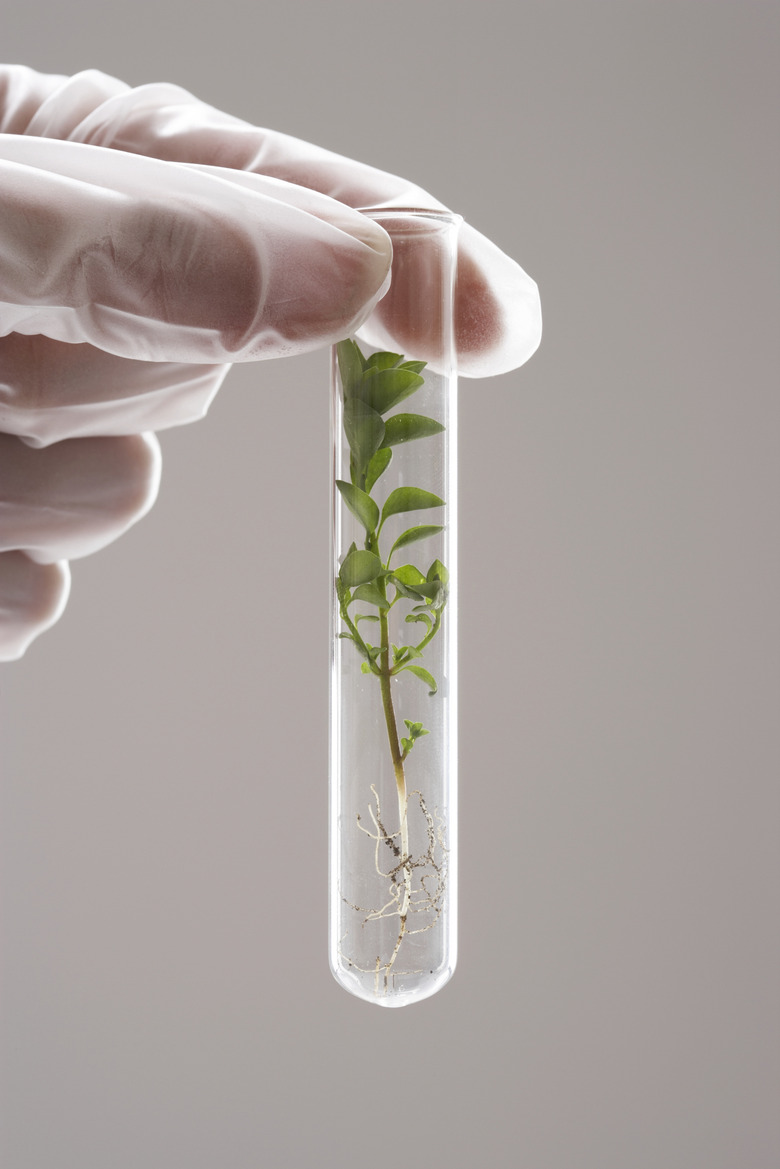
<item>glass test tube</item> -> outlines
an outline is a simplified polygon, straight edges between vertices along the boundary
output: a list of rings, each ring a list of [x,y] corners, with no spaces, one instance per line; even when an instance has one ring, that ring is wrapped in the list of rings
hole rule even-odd
[[[453,334],[453,301],[459,217],[443,212],[383,209],[367,211],[390,235],[393,245],[392,286],[358,334],[334,347],[332,359],[332,555],[330,849],[330,962],[335,978],[347,991],[381,1006],[403,1006],[434,994],[451,977],[456,961],[457,596],[456,379]]]

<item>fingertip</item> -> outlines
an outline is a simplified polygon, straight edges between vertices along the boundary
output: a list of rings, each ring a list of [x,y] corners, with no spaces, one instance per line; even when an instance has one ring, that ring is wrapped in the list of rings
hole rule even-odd
[[[117,436],[84,441],[93,444],[92,449],[95,459],[94,492],[104,500],[112,529],[110,539],[114,539],[145,516],[150,511],[158,496],[162,467],[162,456],[159,441],[153,431],[135,435]]]
[[[340,340],[360,327],[387,292],[391,283],[392,245],[389,235],[377,225],[365,220],[372,230],[355,236],[364,246],[364,250],[353,290],[354,301],[356,306],[349,317],[345,316],[334,331],[333,340]]]
[[[466,224],[462,229],[456,301],[456,325],[459,374],[469,377],[489,377],[509,372],[523,365],[539,347],[542,334],[541,302],[538,286],[520,265],[485,237]]]
[[[58,621],[65,608],[70,594],[71,580],[70,567],[66,560],[45,564],[36,563],[22,552],[0,553],[0,662],[12,662],[20,659],[35,640]]]
[[[4,507],[0,508],[0,550],[24,552],[28,558],[42,565],[89,555],[117,539],[149,511],[158,494],[161,470],[161,456],[158,440],[150,431],[140,435],[72,439],[36,450],[12,437],[0,434],[0,461]]]
[[[258,311],[245,329],[236,331],[234,339],[227,343],[230,361],[244,361],[264,357],[288,356],[333,344],[360,328],[390,287],[392,255],[392,244],[386,232],[357,212],[319,195],[312,199],[307,192],[308,207],[285,209],[288,230],[277,238],[259,266],[262,294]]]
[[[40,632],[44,631],[56,623],[62,615],[69,599],[72,581],[70,566],[68,560],[60,560],[50,565],[42,566],[49,570],[45,576],[43,585],[38,600],[38,607],[37,616]]]
[[[384,278],[389,276],[393,253],[392,242],[389,234],[378,222],[358,211],[348,208],[343,209],[349,214],[345,221],[345,229],[356,239],[363,243],[375,253],[380,263],[378,269],[384,272]]]
[[[147,514],[156,501],[159,492],[162,470],[162,454],[159,440],[154,432],[147,431],[135,437],[137,441],[136,456],[138,464],[138,476],[139,488],[134,515],[134,522]]]
[[[360,212],[326,197],[307,191],[309,215],[327,224],[330,229],[322,239],[321,263],[328,268],[321,267],[315,258],[313,247],[315,236],[304,244],[311,263],[310,278],[306,292],[299,301],[306,325],[314,329],[313,339],[318,344],[337,342],[361,326],[390,287],[393,247],[390,236],[381,225]],[[326,269],[329,278],[322,279]]]

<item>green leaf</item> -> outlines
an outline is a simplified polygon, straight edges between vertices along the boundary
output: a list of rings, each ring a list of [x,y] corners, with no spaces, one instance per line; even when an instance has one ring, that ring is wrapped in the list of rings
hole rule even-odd
[[[431,582],[426,582],[414,587],[420,595],[433,601],[437,598],[443,587],[440,581],[435,581]]]
[[[444,585],[448,584],[450,576],[449,572],[444,565],[439,559],[435,559],[429,568],[426,579],[430,582],[438,580]]]
[[[423,361],[409,360],[411,361],[406,361],[399,364],[398,368],[411,371],[419,374],[426,367],[427,363]]]
[[[380,619],[376,614],[363,614],[354,614],[353,620],[356,626],[357,626],[360,621],[378,622]]]
[[[393,353],[386,351],[378,351],[368,357],[366,361],[366,369],[377,369],[381,370],[395,366],[401,361],[403,355]]]
[[[370,492],[377,481],[387,468],[392,458],[392,450],[387,447],[380,447],[372,457],[368,464],[366,471],[365,482],[365,491]]]
[[[394,646],[394,660],[396,663],[407,662],[422,656],[422,651],[418,650],[416,646],[402,646],[399,648]]]
[[[422,622],[426,625],[428,633],[431,630],[433,622],[427,609],[423,612],[418,612],[414,611],[405,617],[405,621],[408,623],[413,623]]]
[[[426,582],[421,585],[415,586],[415,591],[426,599],[426,606],[418,606],[412,610],[413,614],[433,610],[443,610],[448,600],[448,592],[445,586],[439,581],[432,582]]]
[[[444,501],[438,496],[423,489],[412,487],[400,487],[391,492],[382,509],[382,523],[392,515],[433,507],[444,506]]]
[[[437,421],[426,416],[402,413],[393,416],[386,420],[383,441],[383,445],[390,446],[442,433],[446,428]]]
[[[426,583],[425,579],[419,569],[412,565],[404,565],[390,575],[390,580],[396,588],[398,594],[408,599],[416,601],[424,599],[422,595],[418,590],[418,586]]]
[[[374,647],[366,644],[365,646],[356,643],[356,647],[363,658],[365,659],[361,667],[363,673],[373,672],[372,668],[381,652],[381,646]]]
[[[362,375],[357,392],[360,398],[369,406],[382,415],[423,386],[424,378],[407,369],[369,369]]]
[[[418,525],[403,532],[395,542],[388,556],[392,556],[395,550],[419,540],[423,539],[436,534],[443,530],[443,525]]]
[[[343,424],[345,433],[354,456],[358,472],[362,473],[374,454],[383,444],[385,425],[380,415],[358,398],[349,398],[345,403],[343,415]]]
[[[414,586],[425,583],[425,578],[420,570],[415,565],[407,564],[393,570],[392,577],[406,585],[414,587]]]
[[[359,601],[374,605],[381,609],[388,609],[390,604],[389,602],[374,582],[368,582],[357,587],[352,594],[352,602]]]
[[[435,680],[429,672],[421,666],[413,664],[401,666],[401,670],[406,670],[412,673],[426,683],[429,688],[429,693],[432,697],[437,691],[437,685]]]
[[[425,582],[411,587],[392,581],[400,594],[408,599],[417,601],[424,600],[427,604],[416,608],[412,611],[416,613],[431,606],[435,609],[443,607],[441,596],[443,588],[440,582]]]
[[[337,344],[337,358],[345,399],[353,395],[362,376],[365,363],[361,352],[355,341],[347,339]]]
[[[337,480],[336,485],[349,509],[363,525],[369,534],[375,530],[379,521],[379,509],[374,500],[365,492],[347,482]]]
[[[380,558],[368,551],[354,549],[349,552],[340,568],[339,577],[343,585],[352,588],[368,582],[374,580],[382,570],[382,564]]]
[[[406,754],[410,752],[417,740],[421,737],[428,734],[430,732],[422,727],[422,723],[418,722],[412,722],[409,720],[404,720],[409,732],[409,737],[402,738],[401,742]]]
[[[413,589],[398,581],[392,581],[397,591],[396,598],[400,596],[413,601],[419,601],[423,599],[420,594]]]

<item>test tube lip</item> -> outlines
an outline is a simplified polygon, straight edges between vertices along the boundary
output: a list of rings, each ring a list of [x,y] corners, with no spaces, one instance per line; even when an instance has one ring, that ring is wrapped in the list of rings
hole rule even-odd
[[[368,206],[355,208],[358,212],[372,218],[393,217],[408,217],[409,221],[407,225],[410,230],[414,230],[414,222],[429,220],[446,225],[459,226],[463,221],[463,217],[457,213],[445,208],[427,208],[412,206],[386,204],[379,206]]]

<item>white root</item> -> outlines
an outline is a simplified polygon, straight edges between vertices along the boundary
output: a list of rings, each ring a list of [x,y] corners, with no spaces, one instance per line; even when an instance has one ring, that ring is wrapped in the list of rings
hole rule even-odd
[[[437,810],[435,817],[429,812],[421,791],[415,790],[406,795],[399,786],[399,828],[391,832],[385,828],[379,795],[376,786],[371,784],[374,802],[368,809],[373,831],[365,827],[357,816],[357,828],[374,842],[375,872],[384,881],[388,881],[387,899],[383,904],[372,907],[360,906],[344,899],[351,908],[363,916],[362,926],[382,919],[398,917],[399,927],[391,953],[383,959],[379,954],[371,967],[362,966],[341,951],[341,956],[357,972],[374,975],[374,991],[376,995],[387,994],[394,977],[423,973],[419,970],[399,969],[396,965],[405,937],[427,932],[436,925],[443,911],[447,880],[448,849],[446,844],[444,820]],[[409,817],[414,807],[422,817],[425,827],[427,850],[415,856],[409,852]],[[389,850],[395,863],[389,868],[383,868],[381,858],[383,845]],[[412,929],[410,918],[423,914],[423,920]]]

